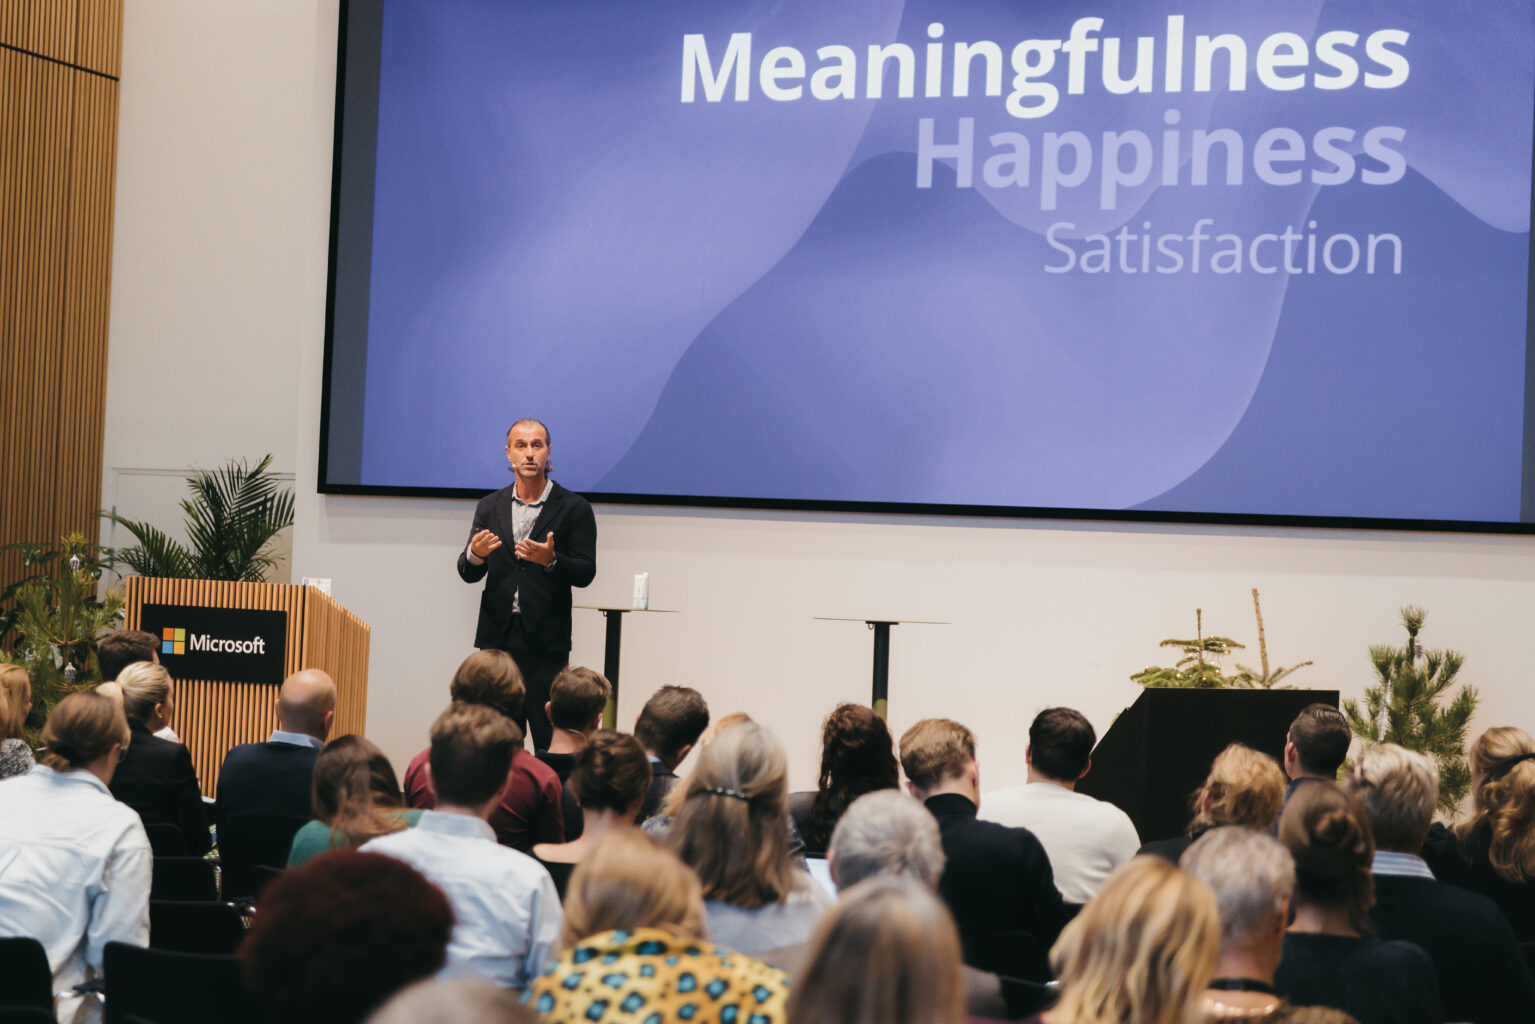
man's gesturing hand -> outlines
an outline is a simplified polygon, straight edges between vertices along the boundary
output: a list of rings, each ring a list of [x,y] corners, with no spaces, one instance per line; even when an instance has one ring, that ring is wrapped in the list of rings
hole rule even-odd
[[[476,533],[471,539],[469,549],[477,558],[484,559],[492,552],[502,545],[502,539],[487,528]]]
[[[517,556],[522,559],[533,562],[541,566],[548,566],[554,562],[555,558],[553,532],[547,534],[545,542],[540,543],[530,539],[519,542],[514,549]]]

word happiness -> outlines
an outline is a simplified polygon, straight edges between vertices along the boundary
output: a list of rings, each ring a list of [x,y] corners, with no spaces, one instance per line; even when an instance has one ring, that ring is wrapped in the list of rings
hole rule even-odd
[[[1099,90],[1112,95],[1304,90],[1396,89],[1409,80],[1408,31],[1383,27],[1366,35],[1346,30],[1323,31],[1313,42],[1294,32],[1276,32],[1253,42],[1236,33],[1188,35],[1182,15],[1170,15],[1163,35],[1126,40],[1103,33],[1104,18],[1078,17],[1064,39],[1025,39],[1006,49],[994,40],[944,42],[945,25],[929,23],[924,53],[905,43],[822,46],[814,51],[815,68],[796,46],[778,45],[764,52],[754,67],[752,33],[733,33],[722,51],[712,51],[701,33],[682,36],[682,103],[752,100],[754,81],[761,96],[773,102],[903,99],[922,98],[1000,97],[1008,114],[1021,121],[1045,118],[1060,109],[1063,98]],[[1094,189],[1099,210],[1116,210],[1122,192],[1151,184],[1162,187],[1339,185],[1353,181],[1373,186],[1391,185],[1405,176],[1404,127],[1327,125],[1305,134],[1279,124],[1250,139],[1232,127],[1182,128],[1182,111],[1168,107],[1156,132],[1132,128],[1090,134],[1061,124],[1032,135],[1002,130],[978,138],[974,117],[959,117],[951,127],[940,128],[930,116],[917,119],[916,188],[933,188],[935,163],[949,164],[955,188],[1036,188],[1041,211],[1056,211],[1063,196],[1083,187]],[[1328,258],[1296,260],[1293,225],[1247,242],[1232,235],[1219,235],[1250,258],[1205,265],[1211,273],[1273,272],[1256,252],[1262,243],[1282,238],[1286,273],[1402,272],[1400,239],[1395,235],[1331,235],[1320,242]],[[1052,248],[1071,256],[1051,272],[1198,272],[1202,264],[1192,235],[1146,232],[1166,259],[1125,259],[1127,239],[1117,238],[1120,259],[1109,259],[1109,236],[1087,235],[1099,258],[1079,260],[1068,243],[1076,225],[1059,221],[1046,234]],[[1373,258],[1383,242],[1392,246],[1389,260]],[[1307,233],[1305,249],[1315,252],[1316,237]]]

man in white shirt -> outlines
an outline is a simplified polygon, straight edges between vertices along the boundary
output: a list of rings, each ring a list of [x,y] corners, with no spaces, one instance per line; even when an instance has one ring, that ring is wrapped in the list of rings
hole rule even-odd
[[[431,726],[429,762],[436,795],[436,809],[423,811],[418,826],[375,839],[362,846],[363,851],[385,854],[411,864],[448,895],[456,921],[442,977],[480,976],[507,988],[524,989],[552,960],[563,916],[556,888],[546,870],[528,855],[500,845],[486,819],[497,806],[506,787],[513,755],[521,745],[521,735],[511,721],[486,706],[454,703]]]
[[[1026,759],[1028,766],[1027,785],[986,793],[981,800],[979,818],[1014,827],[1024,827],[1034,833],[1047,852],[1057,887],[1066,903],[1085,904],[1114,869],[1134,856],[1141,842],[1129,817],[1115,805],[1075,792],[1074,786],[1091,768],[1090,754],[1097,737],[1088,719],[1073,709],[1059,707],[1042,710],[1031,724]]]

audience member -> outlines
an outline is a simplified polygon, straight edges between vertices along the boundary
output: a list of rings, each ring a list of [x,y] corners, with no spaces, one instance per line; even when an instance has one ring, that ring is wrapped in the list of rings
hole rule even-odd
[[[1368,914],[1373,898],[1370,868],[1375,850],[1365,813],[1358,801],[1332,782],[1315,782],[1295,790],[1280,819],[1279,839],[1295,859],[1296,877],[1293,919],[1283,943],[1283,953],[1274,984],[1278,993],[1297,1004],[1327,1006],[1345,1011],[1362,1024],[1439,1024],[1443,1019],[1433,963],[1422,949],[1405,942],[1369,937],[1372,928]]]
[[[141,630],[120,629],[101,637],[97,644],[98,664],[103,682],[116,681],[123,669],[132,664],[142,662],[158,664],[160,643],[154,634]]]
[[[550,686],[550,698],[545,705],[545,712],[553,730],[549,749],[537,752],[535,756],[554,771],[562,786],[563,835],[567,842],[580,838],[583,827],[582,808],[568,785],[579,753],[592,733],[600,727],[603,712],[611,696],[611,686],[605,678],[587,667],[567,666],[554,679]]]
[[[1451,830],[1436,825],[1424,849],[1424,855],[1439,880],[1490,897],[1508,920],[1520,942],[1535,943],[1535,739],[1521,729],[1497,726],[1484,732],[1471,746],[1468,757],[1472,772],[1472,815]]]
[[[500,845],[487,821],[510,784],[513,755],[521,749],[521,731],[512,719],[484,705],[454,702],[435,720],[430,733],[429,763],[436,790],[436,809],[424,811],[416,827],[375,838],[360,849],[385,854],[410,863],[448,895],[457,922],[449,946],[447,976],[477,975],[509,988],[523,989],[550,962],[562,919],[559,898],[548,873],[527,855]]]
[[[537,843],[560,843],[565,841],[561,782],[553,770],[534,756],[519,747],[513,759],[505,792],[488,821],[501,844],[526,853]],[[503,651],[488,649],[475,652],[459,665],[450,684],[450,700],[457,704],[485,706],[503,715],[515,724],[521,719],[525,694],[522,676],[512,658]],[[407,804],[416,809],[432,809],[437,804],[434,783],[429,767],[429,749],[419,753],[409,764],[403,781]]]
[[[251,897],[257,892],[256,866],[280,867],[287,863],[294,835],[312,817],[312,785],[315,762],[333,723],[337,689],[329,674],[317,669],[305,669],[291,675],[282,683],[275,705],[277,725],[267,742],[237,745],[226,754],[218,779],[215,813],[225,897]]]
[[[400,991],[367,1020],[366,1024],[539,1024],[540,1018],[513,993],[478,978],[463,978],[454,980],[431,979],[418,982]]]
[[[696,767],[679,788],[680,806],[667,836],[671,848],[700,875],[709,918],[709,933],[716,942],[748,954],[804,941],[833,900],[791,856],[787,820],[787,758],[782,744],[763,727],[748,719],[723,729],[699,751]]]
[[[174,712],[174,682],[161,664],[137,661],[125,667],[116,678],[131,736],[130,743],[112,779],[111,793],[138,813],[145,824],[168,824],[177,826],[184,838],[188,855],[201,856],[213,846],[198,780],[186,745],[154,735],[170,723]]]
[[[884,876],[854,886],[818,926],[810,944],[807,968],[792,989],[787,1008],[787,1017],[796,1024],[959,1024],[966,1018],[958,934],[946,908],[930,890],[909,879]]]
[[[45,751],[42,765],[0,785],[0,936],[31,936],[43,944],[53,975],[53,991],[68,994],[75,986],[100,977],[104,946],[114,940],[144,947],[148,942],[152,853],[139,815],[112,797],[108,788],[121,753],[129,743],[129,728],[118,704],[94,692],[68,695],[54,707],[41,733]],[[99,1007],[69,996],[58,1006],[60,1021],[94,1019]]]
[[[1294,860],[1286,849],[1266,834],[1240,827],[1222,825],[1207,832],[1182,855],[1181,868],[1211,888],[1215,895],[1221,924],[1221,947],[1214,975],[1203,996],[1206,1024],[1234,1024],[1251,1021],[1257,1024],[1354,1024],[1353,1019],[1340,1011],[1314,1007],[1294,1007],[1274,993],[1274,976],[1280,962],[1289,908],[1295,885]]]
[[[578,838],[564,844],[535,846],[532,853],[548,871],[563,900],[572,871],[599,841],[614,830],[634,827],[634,818],[651,781],[651,770],[642,749],[633,737],[610,730],[599,730],[594,732],[576,757],[576,764],[566,791],[574,794],[585,814],[586,828]],[[557,718],[551,715],[558,743],[561,728]],[[560,681],[558,677],[553,687],[558,688]]]
[[[1128,815],[1115,805],[1075,792],[1075,784],[1089,772],[1096,733],[1086,717],[1071,708],[1055,707],[1042,710],[1031,723],[1025,757],[1028,768],[1026,785],[993,791],[982,796],[978,817],[1008,826],[1028,828],[1041,842],[1051,862],[1055,883],[1067,903],[1085,904],[1114,869],[1135,855],[1141,841]]]
[[[330,741],[320,752],[315,763],[312,787],[312,805],[315,819],[303,825],[294,836],[287,863],[290,867],[299,865],[331,849],[359,846],[372,839],[417,824],[422,811],[404,808],[403,795],[390,761],[377,746],[362,736],[348,735]]]
[[[648,699],[636,721],[634,736],[644,750],[652,768],[652,782],[638,817],[638,823],[660,814],[662,805],[679,781],[675,771],[692,750],[700,735],[709,724],[709,709],[701,695],[693,688],[668,684],[660,688]]]
[[[1439,776],[1434,762],[1426,756],[1390,743],[1368,747],[1348,770],[1347,785],[1365,809],[1376,846],[1372,867],[1375,901],[1370,914],[1381,938],[1404,940],[1422,948],[1434,962],[1446,1020],[1476,1024],[1535,1019],[1535,987],[1511,927],[1490,898],[1438,881],[1420,855],[1439,798]]]
[[[265,1005],[274,1024],[357,1024],[404,986],[431,976],[443,966],[454,917],[445,895],[413,868],[392,858],[350,850],[336,850],[283,873],[264,889],[259,911],[239,952],[247,989]]]
[[[1058,936],[1068,914],[1054,882],[1051,864],[1039,840],[1029,831],[977,819],[980,787],[974,735],[965,726],[947,719],[925,719],[910,727],[900,740],[900,760],[911,794],[923,803],[938,821],[947,863],[938,890],[954,917],[963,945],[966,964],[1008,976],[1042,981],[1049,973],[1043,955]]]
[[[0,669],[0,695],[4,696],[8,709],[7,717],[0,725],[0,780],[24,774],[31,770],[36,761],[25,739],[25,723],[30,713],[32,704],[30,679],[25,669],[17,665],[2,665]]]
[[[945,865],[942,843],[936,820],[921,804],[897,789],[871,791],[855,800],[838,821],[827,852],[831,874],[840,896],[871,878],[905,878],[935,893]],[[1010,1016],[1000,977],[964,966],[962,970],[965,1010],[973,1017],[999,1019]],[[783,969],[798,983],[809,964],[810,943],[804,943],[761,953],[763,961]]]
[[[1213,973],[1219,951],[1220,925],[1214,897],[1208,886],[1158,857],[1136,857],[1115,871],[1077,917],[1065,929],[1050,955],[1062,989],[1057,1005],[1035,1020],[1048,1024],[1103,1024],[1107,1022],[1142,1024],[1187,1024],[1200,1019],[1201,998]]]
[[[1289,727],[1283,755],[1285,773],[1291,780],[1284,794],[1284,802],[1288,802],[1300,786],[1312,781],[1336,781],[1352,740],[1352,732],[1345,717],[1335,706],[1314,702],[1302,710]]]
[[[899,787],[898,765],[893,748],[893,741],[885,721],[869,707],[851,703],[839,704],[823,722],[820,771],[817,791],[790,794],[790,814],[804,842],[805,852],[814,856],[824,855],[836,822],[851,803],[866,792]]]
[[[1210,829],[1222,826],[1238,826],[1259,830],[1271,830],[1285,800],[1285,776],[1271,756],[1234,742],[1215,757],[1204,785],[1193,795],[1195,813],[1187,835],[1146,843],[1139,852],[1161,856],[1173,863],[1177,862],[1192,843]]]
[[[553,1024],[586,1024],[592,1020],[613,1019],[663,1024],[784,1024],[788,982],[784,973],[746,955],[711,944],[706,938],[706,915],[699,878],[671,852],[654,844],[637,830],[617,830],[598,843],[572,874],[566,905],[566,919],[560,942],[563,953],[553,969],[534,982],[528,999],[542,1019]]]

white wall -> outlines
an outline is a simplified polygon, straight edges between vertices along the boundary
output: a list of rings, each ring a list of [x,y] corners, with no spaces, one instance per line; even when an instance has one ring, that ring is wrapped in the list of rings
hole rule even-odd
[[[1294,682],[1359,695],[1370,680],[1367,645],[1398,640],[1397,607],[1413,601],[1431,610],[1424,641],[1468,653],[1464,676],[1484,694],[1474,729],[1508,721],[1535,728],[1527,678],[1535,604],[1535,540],[1510,537],[598,508],[600,572],[584,603],[627,603],[633,572],[652,572],[651,606],[682,613],[632,618],[626,623],[620,722],[627,726],[652,688],[673,681],[699,687],[717,712],[745,708],[775,729],[790,747],[794,787],[814,783],[818,721],[838,699],[867,699],[871,640],[862,624],[815,622],[813,616],[878,616],[946,620],[950,626],[897,626],[892,639],[891,720],[897,732],[924,715],[951,715],[978,730],[985,784],[998,785],[1022,774],[1022,731],[1036,708],[1058,702],[1080,707],[1102,731],[1137,694],[1129,673],[1174,659],[1157,641],[1192,633],[1194,607],[1204,607],[1206,628],[1255,645],[1249,587],[1261,589],[1272,662],[1315,661]],[[335,30],[334,5],[313,0],[219,5],[188,1],[129,5],[125,45],[108,417],[108,464],[173,466],[274,449],[299,486],[293,574],[333,577],[335,597],[373,625],[369,733],[399,761],[420,747],[454,665],[470,649],[477,597],[452,569],[471,514],[471,502],[323,497],[316,494]],[[595,612],[578,612],[573,660],[601,667],[603,624]],[[160,393],[155,365],[180,366],[192,395],[145,402],[133,396]],[[464,439],[499,448],[499,437]]]

